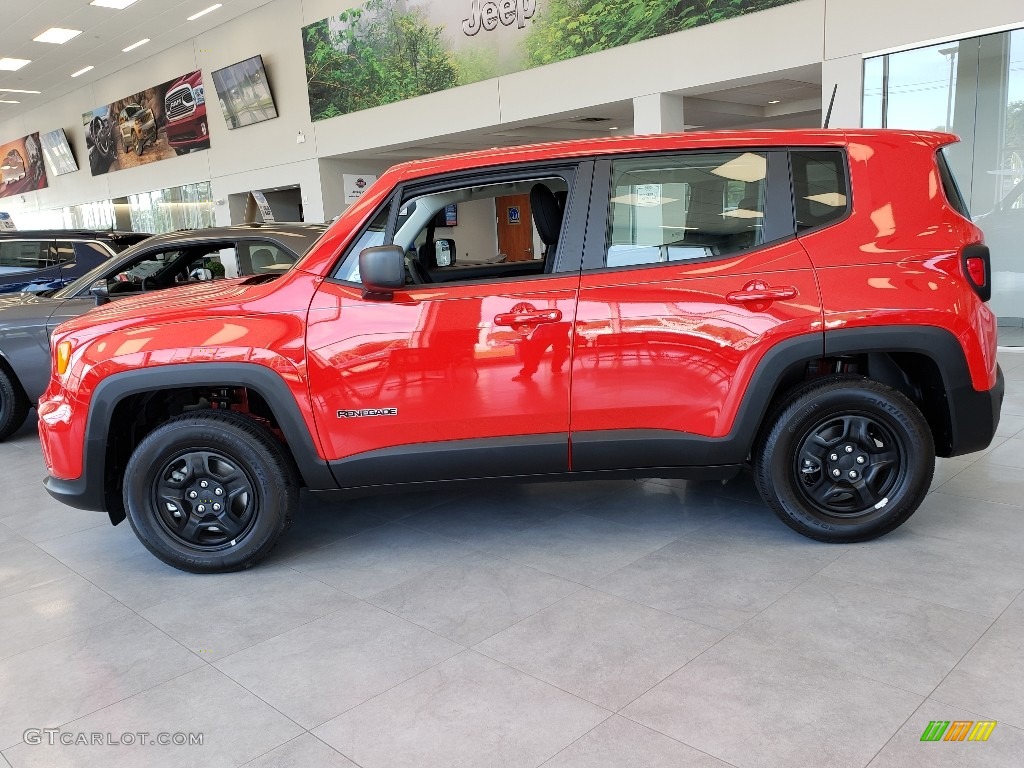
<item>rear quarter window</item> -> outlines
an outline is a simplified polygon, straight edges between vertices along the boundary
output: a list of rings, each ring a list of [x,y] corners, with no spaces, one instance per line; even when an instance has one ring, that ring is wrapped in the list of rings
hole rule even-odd
[[[964,217],[970,219],[969,209],[961,193],[945,154],[945,149],[941,149],[936,153],[936,158],[940,179],[946,199],[953,208]]]
[[[795,214],[798,233],[836,223],[845,217],[849,209],[849,195],[845,161],[843,153],[837,150],[793,150],[791,156]]]

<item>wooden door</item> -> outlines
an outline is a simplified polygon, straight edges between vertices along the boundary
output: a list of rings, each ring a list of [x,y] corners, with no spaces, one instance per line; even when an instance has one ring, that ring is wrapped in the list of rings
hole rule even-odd
[[[533,223],[528,194],[501,196],[495,199],[497,222],[497,236],[499,251],[507,255],[509,262],[530,260],[534,258],[533,245]]]

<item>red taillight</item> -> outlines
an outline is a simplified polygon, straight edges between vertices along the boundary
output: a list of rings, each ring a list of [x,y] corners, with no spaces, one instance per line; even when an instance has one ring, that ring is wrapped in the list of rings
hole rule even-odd
[[[986,266],[984,260],[979,257],[968,257],[966,261],[967,272],[974,285],[978,287],[984,287],[987,282]]]
[[[962,270],[964,275],[974,291],[983,301],[988,301],[991,297],[991,270],[989,249],[982,243],[974,243],[963,248],[961,255]]]

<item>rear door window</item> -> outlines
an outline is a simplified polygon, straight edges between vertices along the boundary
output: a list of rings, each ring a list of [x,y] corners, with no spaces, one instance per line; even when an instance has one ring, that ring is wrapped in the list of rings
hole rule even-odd
[[[612,185],[609,206],[609,232],[604,266],[612,268],[712,258],[740,253],[758,247],[766,241],[765,228],[768,158],[764,152],[717,152],[613,161],[612,166]]]
[[[15,274],[45,269],[50,264],[50,243],[46,241],[27,241],[0,241],[0,274]]]

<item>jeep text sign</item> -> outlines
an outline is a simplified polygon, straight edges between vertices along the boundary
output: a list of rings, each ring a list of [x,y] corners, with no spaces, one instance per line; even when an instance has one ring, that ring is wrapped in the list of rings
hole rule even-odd
[[[474,36],[482,30],[489,31],[494,31],[499,23],[504,26],[510,26],[514,24],[520,29],[524,28],[526,21],[534,16],[537,4],[536,0],[490,0],[482,3],[478,0],[472,0],[469,18],[463,20],[462,29],[465,35]]]

